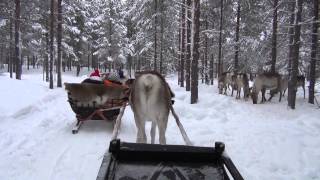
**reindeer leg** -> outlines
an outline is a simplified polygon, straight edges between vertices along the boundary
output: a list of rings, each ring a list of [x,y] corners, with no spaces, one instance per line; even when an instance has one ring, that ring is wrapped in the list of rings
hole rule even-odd
[[[282,91],[280,90],[279,102],[281,102],[282,96]]]
[[[232,91],[231,96],[233,97],[234,88],[232,86]]]
[[[266,90],[264,89],[261,90],[262,96],[261,104],[262,103],[265,101],[266,101],[265,94]]]
[[[303,85],[304,97],[305,100],[305,86]]]
[[[135,113],[134,117],[135,115],[135,119],[137,130],[138,131],[137,134],[136,142],[139,143],[145,143],[147,142],[147,138],[145,132],[145,120],[137,115]]]
[[[151,144],[154,144],[155,143],[155,139],[156,127],[156,122],[152,121],[151,132],[150,131],[151,139]]]
[[[269,101],[271,101],[272,97],[273,99],[274,94],[271,89],[270,91],[270,96],[268,100]]]
[[[157,123],[158,121],[157,125],[158,123],[159,137],[159,143],[163,145],[167,144],[166,143],[165,133],[166,131],[168,119],[168,114],[167,116],[163,115],[165,116],[158,118]]]

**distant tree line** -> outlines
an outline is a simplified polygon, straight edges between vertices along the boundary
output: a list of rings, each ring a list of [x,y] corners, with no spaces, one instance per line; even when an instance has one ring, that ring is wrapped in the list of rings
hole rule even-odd
[[[314,104],[314,86],[319,73],[319,0],[272,0],[268,1],[244,0],[221,0],[217,1],[201,0],[129,0],[125,1],[109,0],[93,0],[89,1],[65,0],[33,0],[21,1],[3,0],[0,4],[0,41],[0,62],[7,65],[11,78],[15,72],[17,80],[21,78],[21,64],[34,67],[40,66],[44,68],[45,80],[51,81],[54,71],[58,76],[57,86],[61,86],[61,71],[70,71],[73,65],[79,70],[84,67],[89,69],[97,68],[110,71],[120,68],[126,68],[130,76],[136,71],[145,70],[156,70],[163,74],[178,72],[178,79],[180,86],[191,92],[191,103],[196,103],[198,98],[198,80],[209,85],[223,72],[230,71],[247,73],[253,75],[268,71],[283,74],[290,74],[289,91],[289,105],[294,109],[296,75],[300,74],[305,75],[310,82],[309,93],[309,102]]]

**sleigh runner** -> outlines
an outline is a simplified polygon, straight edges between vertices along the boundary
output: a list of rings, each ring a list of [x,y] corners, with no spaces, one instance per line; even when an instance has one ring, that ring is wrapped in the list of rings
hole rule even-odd
[[[119,114],[120,110],[124,103],[127,103],[127,97],[126,92],[128,88],[126,86],[109,84],[78,83],[65,83],[65,88],[68,93],[68,101],[72,110],[76,115],[76,119],[77,121],[75,126],[72,130],[73,134],[77,133],[84,121],[93,120],[103,120],[107,121],[112,122],[116,119]]]

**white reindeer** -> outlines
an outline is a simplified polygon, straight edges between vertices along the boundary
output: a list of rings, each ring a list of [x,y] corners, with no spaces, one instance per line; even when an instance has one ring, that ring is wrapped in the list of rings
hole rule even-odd
[[[147,137],[145,131],[145,127],[146,121],[152,121],[150,136],[151,134],[151,143],[154,144],[155,140],[156,127],[158,127],[159,135],[159,140],[160,144],[166,144],[166,139],[165,134],[167,126],[170,109],[175,117],[176,121],[184,139],[188,145],[192,145],[186,134],[173,109],[171,100],[174,95],[169,86],[164,79],[159,73],[152,71],[148,71],[144,72],[140,72],[138,77],[136,77],[135,81],[131,81],[131,90],[129,98],[129,102],[133,111],[136,125],[137,129],[137,134],[136,143],[147,143]]]

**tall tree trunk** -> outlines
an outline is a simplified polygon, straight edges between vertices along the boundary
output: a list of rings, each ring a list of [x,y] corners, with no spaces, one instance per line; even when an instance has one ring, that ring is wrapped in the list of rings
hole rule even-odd
[[[296,94],[297,88],[296,89],[298,71],[299,57],[300,40],[301,20],[302,8],[303,0],[296,0],[296,13],[295,18],[294,37],[294,43],[292,51],[293,51],[292,68],[289,80],[288,87],[288,106],[293,109],[295,109]]]
[[[61,67],[61,63],[62,53],[61,49],[62,33],[62,0],[58,0],[58,19],[57,38],[57,56],[58,54],[57,63],[57,87],[62,87]]]
[[[72,69],[72,62],[70,54],[68,57],[67,67],[68,71],[71,71]]]
[[[32,63],[33,69],[35,69],[36,60],[34,59],[36,58],[34,54],[33,56]]]
[[[235,51],[234,68],[234,72],[237,73],[239,69],[239,58],[238,60],[239,54],[239,39],[240,23],[240,9],[241,5],[240,7],[241,2],[242,1],[238,0],[237,17],[236,32],[235,47]]]
[[[138,63],[137,61],[137,66],[136,70],[139,71],[140,71],[141,67],[141,60],[139,56],[137,58]]]
[[[154,71],[157,71],[157,0],[154,0],[155,5],[154,8],[155,15],[154,26]]]
[[[193,46],[192,44],[193,50],[192,66],[191,85],[191,104],[197,103],[198,99],[198,69],[199,53],[199,49],[200,35],[199,37],[200,29],[200,0],[194,0],[193,3],[194,14],[193,17]]]
[[[126,36],[130,41],[133,35],[132,28],[132,26],[133,26],[131,21],[131,17],[130,16],[127,20],[126,18],[126,22],[127,32]],[[132,67],[132,60],[133,62],[131,53],[132,52],[128,53],[127,58],[127,70],[130,77],[131,77]]]
[[[13,22],[12,13],[10,16],[10,34],[9,49],[9,66],[10,78],[14,77],[13,76],[13,24],[12,20]]]
[[[132,57],[130,53],[127,57],[128,68],[128,72],[131,78],[132,63]]]
[[[109,15],[110,13],[109,22],[109,57],[112,58],[113,54],[112,49],[113,45],[111,44],[113,44],[112,37],[112,30],[113,26],[112,22],[113,14],[113,7],[112,0],[109,0],[109,6],[110,10]],[[111,62],[110,65],[109,70],[111,67]],[[115,60],[111,61],[114,62],[114,61]]]
[[[30,62],[30,56],[27,56],[27,70],[29,70]]]
[[[288,35],[289,33],[289,39],[288,56],[288,68],[287,68],[289,76],[290,76],[292,65],[293,51],[294,35],[294,25],[295,15],[295,11],[296,3],[294,2],[290,2],[290,15],[291,13],[290,21],[290,25]]]
[[[16,7],[15,12],[15,56],[16,62],[15,60],[16,74],[16,79],[22,80],[21,79],[22,67],[21,58],[20,41],[20,0],[15,0]]]
[[[311,52],[310,69],[310,73],[309,78],[310,76],[309,93],[309,97],[308,102],[312,104],[314,104],[314,92],[315,84],[316,78],[315,80],[316,73],[316,69],[317,53],[318,43],[318,39],[319,15],[319,0],[313,0],[313,16],[314,16],[312,28],[312,39]]]
[[[222,68],[222,35],[223,19],[223,0],[221,0],[220,5],[220,20],[219,35],[219,45],[218,60],[218,65],[217,70],[218,68],[218,76],[219,78],[221,74],[223,69]]]
[[[91,65],[92,69],[95,69],[96,67],[95,59],[94,52],[93,48],[91,46]]]
[[[4,53],[3,53],[6,49],[4,45],[2,45],[1,47],[0,45],[1,50],[0,48],[0,69],[4,68],[5,70],[5,64],[7,63],[8,65],[8,59],[5,55],[3,58],[3,54],[6,54]],[[9,69],[8,70],[9,72]]]
[[[271,61],[271,72],[274,73],[276,72],[275,65],[276,65],[277,51],[277,30],[278,22],[277,18],[278,4],[278,0],[274,0],[273,9],[274,10],[273,15],[273,23],[272,38],[272,42]]]
[[[90,71],[90,45],[88,41],[88,46],[87,55],[87,59],[88,71]]]
[[[5,48],[3,45],[0,47],[1,48],[0,51],[0,63],[1,63],[0,66],[0,70],[3,66],[2,67],[1,64],[4,65],[6,62],[6,57],[3,58],[3,52]]]
[[[204,60],[204,69],[205,83],[208,84],[209,84],[208,73],[207,74],[208,64],[208,38],[206,34],[205,35],[205,47],[204,52],[205,50],[204,57],[205,55]],[[208,23],[207,14],[205,17],[205,29],[208,30]],[[206,7],[208,7],[207,5],[207,1],[206,3]]]
[[[45,71],[45,76],[46,82],[49,82],[49,46],[50,46],[49,42],[50,44],[49,39],[49,33],[47,33],[45,34],[46,42],[46,46],[45,61],[45,67],[44,65]]]
[[[159,71],[161,75],[163,72],[163,43],[164,37],[163,39],[164,25],[164,0],[161,0],[160,7],[161,16],[160,21],[160,60]]]
[[[186,48],[186,91],[190,91],[190,87],[191,87],[190,83],[191,83],[190,77],[191,67],[191,27],[192,29],[191,22],[192,17],[191,16],[192,4],[191,0],[187,0],[186,9],[186,44],[185,42]]]
[[[210,68],[209,72],[210,76],[210,84],[213,85],[214,79],[214,73],[213,75],[214,71],[213,72],[214,64],[214,53],[213,52],[211,53],[210,66],[209,64]],[[214,22],[212,22],[212,29],[214,29]],[[214,38],[212,38],[212,46],[214,42]]]
[[[180,86],[183,87],[184,87],[185,73],[184,74],[185,68],[185,36],[186,32],[185,13],[185,0],[182,0],[181,11],[181,40],[180,44],[181,50],[180,55],[181,53],[180,61],[181,65],[180,66],[180,73],[181,71],[180,80]]]
[[[178,47],[178,51],[177,55],[178,55],[176,68],[178,72],[178,85],[180,85],[181,73],[181,36],[182,32],[181,34],[182,29],[181,20],[182,19],[180,16],[179,23],[180,21],[178,32],[179,30],[178,37],[178,43],[179,41]]]
[[[50,20],[50,59],[49,76],[49,88],[52,89],[53,89],[53,64],[54,58],[53,54],[54,48],[53,44],[54,44],[54,14],[55,10],[54,9],[54,4],[55,0],[51,0],[51,8],[50,12],[51,10],[50,18],[51,22]]]

